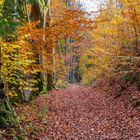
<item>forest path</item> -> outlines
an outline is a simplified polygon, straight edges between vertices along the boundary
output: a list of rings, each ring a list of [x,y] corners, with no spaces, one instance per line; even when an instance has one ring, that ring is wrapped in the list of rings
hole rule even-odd
[[[51,94],[52,95],[49,100],[49,126],[44,138],[46,140],[140,140],[140,113],[139,113],[130,107],[126,107],[123,102],[119,101],[119,103],[112,101],[112,99],[107,98],[107,95],[100,93],[96,91],[91,87],[85,88],[77,85],[73,85],[68,88],[64,90],[52,91]]]

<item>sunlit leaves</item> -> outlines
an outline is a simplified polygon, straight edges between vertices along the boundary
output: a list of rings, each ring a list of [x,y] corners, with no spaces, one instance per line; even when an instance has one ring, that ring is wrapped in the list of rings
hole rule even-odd
[[[90,69],[88,69],[83,65],[81,68],[83,72],[83,81],[86,81],[87,78],[94,80],[100,76],[100,75],[104,74],[109,77],[111,77],[114,75],[118,75],[122,73],[131,73],[131,74],[139,67],[138,62],[140,62],[138,58],[139,58],[140,51],[139,46],[139,41],[140,31],[139,33],[140,23],[139,18],[140,14],[139,5],[137,0],[133,1],[126,0],[120,1],[120,6],[115,7],[115,5],[114,4],[110,5],[105,10],[101,11],[100,15],[95,19],[95,23],[94,26],[96,27],[91,34],[92,34],[93,38],[92,43],[93,41],[93,47],[87,51],[85,53],[81,61],[82,64],[83,59],[85,59],[84,61],[94,66]],[[93,56],[93,59],[89,59],[86,55],[90,55]],[[136,57],[137,59],[139,61],[136,61]],[[86,73],[91,73],[89,74]],[[92,50],[92,54],[91,53]]]

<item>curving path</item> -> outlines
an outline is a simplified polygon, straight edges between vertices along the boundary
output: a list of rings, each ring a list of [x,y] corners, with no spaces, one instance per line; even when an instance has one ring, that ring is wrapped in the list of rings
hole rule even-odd
[[[51,92],[51,97],[48,98],[49,102],[49,121],[48,130],[43,138],[45,140],[140,140],[140,111],[134,109],[128,106],[126,106],[122,99],[118,101],[114,100],[110,97],[103,93],[99,93],[91,87],[85,88],[81,87],[77,85],[73,85],[68,88],[69,89],[54,91]]]

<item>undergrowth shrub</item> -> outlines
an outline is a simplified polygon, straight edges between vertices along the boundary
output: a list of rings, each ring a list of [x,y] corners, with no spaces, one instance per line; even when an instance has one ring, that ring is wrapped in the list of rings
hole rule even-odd
[[[135,86],[139,91],[140,89],[140,72],[136,72],[132,73],[129,73],[125,75],[123,76],[125,77],[123,77],[125,81],[130,83]]]
[[[33,101],[29,103],[25,103],[21,105],[22,104],[18,105],[18,103],[15,108],[16,110],[19,122],[15,127],[10,127],[6,129],[0,129],[0,139],[5,140],[33,140],[38,139],[38,135],[39,133],[43,133],[46,131],[48,124],[48,115],[47,100],[45,96],[41,97],[40,97],[34,101]]]
[[[57,89],[66,88],[69,84],[67,81],[63,80],[59,80],[61,79],[57,80],[54,84],[55,89]]]

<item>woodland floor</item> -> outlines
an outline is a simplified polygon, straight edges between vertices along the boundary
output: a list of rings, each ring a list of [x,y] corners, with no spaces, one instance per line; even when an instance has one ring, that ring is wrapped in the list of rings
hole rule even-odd
[[[129,106],[124,100],[125,97],[121,97],[118,99],[114,99],[106,94],[100,92],[96,90],[92,87],[85,88],[77,85],[73,85],[66,89],[62,90],[52,91],[50,97],[48,97],[49,103],[48,101],[49,111],[49,123],[47,132],[45,134],[45,138],[43,135],[43,140],[140,140],[140,109],[135,109]]]

